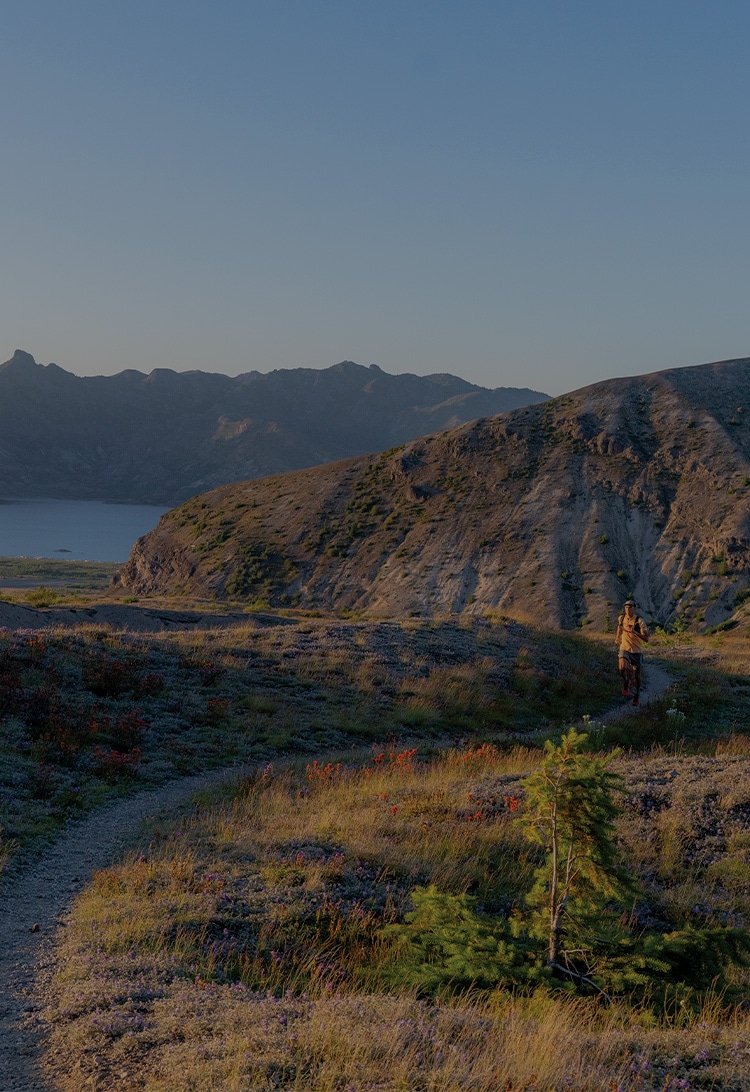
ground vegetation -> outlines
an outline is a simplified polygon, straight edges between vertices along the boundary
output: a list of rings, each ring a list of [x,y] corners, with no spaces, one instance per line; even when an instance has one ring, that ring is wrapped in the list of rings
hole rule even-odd
[[[750,923],[750,816],[745,645],[734,630],[699,639],[664,631],[658,653],[676,682],[663,698],[621,720],[604,719],[618,685],[611,642],[540,632],[514,621],[388,622],[262,614],[246,616],[243,626],[140,634],[103,625],[6,634],[1,643],[4,845],[16,864],[63,824],[105,799],[212,765],[243,764],[235,784],[200,799],[193,814],[162,820],[134,842],[131,851],[88,883],[59,937],[57,978],[44,1017],[51,1036],[49,1060],[60,1087],[128,1089],[457,1089],[743,1089],[749,1067],[747,1018],[738,1000],[748,988],[741,947],[731,940]],[[569,723],[578,722],[569,757],[605,841],[589,844],[589,886],[602,896],[594,907],[567,900],[582,929],[560,931],[557,958],[582,977],[562,976],[549,960],[550,840],[538,822],[547,804],[538,778],[550,775]],[[620,963],[592,947],[579,954],[593,924],[620,945]],[[39,711],[31,729],[19,712],[19,694]],[[642,937],[654,938],[646,955],[632,946]],[[639,959],[645,982],[632,981]]]
[[[650,963],[630,950],[631,982],[623,974],[605,999],[600,989],[579,988],[540,961],[535,976],[521,973],[532,965],[517,929],[511,945],[503,922],[527,920],[529,897],[546,857],[519,825],[546,753],[523,745],[504,752],[488,744],[436,751],[377,749],[294,764],[267,764],[235,785],[203,799],[195,815],[160,824],[122,862],[97,874],[79,901],[61,940],[56,992],[49,1012],[57,1070],[122,1089],[294,1088],[301,1089],[624,1089],[744,1089],[749,1065],[747,1016],[738,1002],[748,987],[742,957],[696,960],[697,951],[719,953],[721,938],[746,934],[750,911],[747,884],[724,885],[748,830],[736,795],[750,763],[749,753],[694,758],[640,754],[611,760],[626,793],[612,830],[619,861],[638,880],[639,892],[627,914],[631,935],[655,938]],[[632,979],[639,968],[655,990],[632,993]],[[702,805],[714,794],[718,802],[709,828]],[[674,801],[659,808],[653,802],[659,786]],[[675,849],[675,833],[684,829],[691,840]]]

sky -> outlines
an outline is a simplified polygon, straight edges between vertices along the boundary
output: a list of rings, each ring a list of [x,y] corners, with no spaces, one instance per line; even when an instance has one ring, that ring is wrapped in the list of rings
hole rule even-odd
[[[346,358],[393,373],[451,373],[483,386],[521,386],[556,394],[607,378],[750,355],[750,64],[750,3],[721,0],[490,0],[3,0],[0,70],[0,361],[20,348],[82,376],[164,367],[224,372],[329,366]]]

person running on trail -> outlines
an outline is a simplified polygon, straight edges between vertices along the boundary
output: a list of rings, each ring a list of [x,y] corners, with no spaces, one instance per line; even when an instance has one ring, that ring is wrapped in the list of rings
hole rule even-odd
[[[619,650],[618,669],[623,681],[622,693],[625,698],[631,695],[631,684],[634,691],[631,704],[638,706],[641,684],[642,644],[649,642],[649,634],[643,619],[636,614],[636,603],[630,598],[624,605],[623,612],[618,619],[618,626],[615,640]]]

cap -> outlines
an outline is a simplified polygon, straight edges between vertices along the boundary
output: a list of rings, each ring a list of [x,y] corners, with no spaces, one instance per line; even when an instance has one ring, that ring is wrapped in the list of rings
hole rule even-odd
[[[629,606],[627,605],[634,606],[635,608],[636,604],[633,599],[629,599],[625,601],[624,606]]]

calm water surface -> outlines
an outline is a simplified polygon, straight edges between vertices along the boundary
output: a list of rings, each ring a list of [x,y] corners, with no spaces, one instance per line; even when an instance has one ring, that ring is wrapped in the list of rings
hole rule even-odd
[[[102,502],[41,499],[0,501],[0,557],[35,557],[114,562],[125,562],[136,540],[155,527],[159,519],[168,509],[150,505],[107,504]]]

